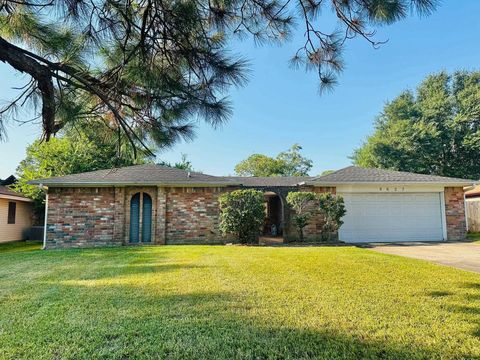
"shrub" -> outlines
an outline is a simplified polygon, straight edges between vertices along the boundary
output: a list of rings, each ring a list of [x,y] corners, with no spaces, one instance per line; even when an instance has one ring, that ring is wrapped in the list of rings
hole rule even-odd
[[[223,233],[235,233],[241,243],[250,243],[257,242],[261,227],[264,221],[265,214],[264,205],[264,196],[261,191],[253,190],[238,190],[222,194],[219,199],[220,205],[220,228]]]
[[[314,192],[289,192],[286,198],[287,202],[296,213],[293,220],[298,232],[300,241],[304,241],[304,236],[303,229],[307,224],[312,215],[310,210],[312,202],[316,199]]]
[[[323,240],[331,240],[332,234],[337,231],[344,222],[340,219],[346,214],[346,210],[344,205],[344,201],[342,197],[333,195],[327,192],[317,195],[318,204],[324,221],[322,228],[322,236]]]

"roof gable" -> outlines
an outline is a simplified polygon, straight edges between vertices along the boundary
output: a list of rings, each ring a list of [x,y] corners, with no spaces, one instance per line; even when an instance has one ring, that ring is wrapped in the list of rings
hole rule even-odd
[[[311,179],[311,183],[395,183],[440,183],[471,184],[475,181],[464,179],[447,177],[406,172],[382,169],[370,168],[365,168],[354,166],[350,166],[328,174]]]

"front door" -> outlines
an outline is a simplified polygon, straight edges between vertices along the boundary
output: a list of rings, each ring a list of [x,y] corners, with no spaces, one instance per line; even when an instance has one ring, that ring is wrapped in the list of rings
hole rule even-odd
[[[139,192],[132,196],[130,204],[130,228],[129,243],[151,243],[152,225],[152,200],[149,194]]]

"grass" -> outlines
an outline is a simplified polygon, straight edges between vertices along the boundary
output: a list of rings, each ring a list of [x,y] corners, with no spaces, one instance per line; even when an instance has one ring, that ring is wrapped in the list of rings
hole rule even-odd
[[[478,244],[480,244],[480,233],[478,232],[474,232],[476,233],[468,233],[466,238]]]
[[[452,359],[480,358],[480,275],[417,260],[382,254],[353,247],[295,247],[179,246],[129,247],[104,249],[41,251],[39,244],[16,244],[0,245],[0,359],[125,359],[129,358],[208,359],[300,359],[304,358],[337,359]]]

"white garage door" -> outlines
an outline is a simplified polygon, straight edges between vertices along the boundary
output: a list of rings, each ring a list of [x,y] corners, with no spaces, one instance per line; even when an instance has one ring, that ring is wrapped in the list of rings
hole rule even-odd
[[[371,193],[369,194],[339,194],[344,197],[347,213],[343,219],[344,223],[340,229],[339,234],[340,240],[347,242],[390,242],[413,241],[443,241],[443,233],[441,203],[441,193],[421,193],[397,194]]]

